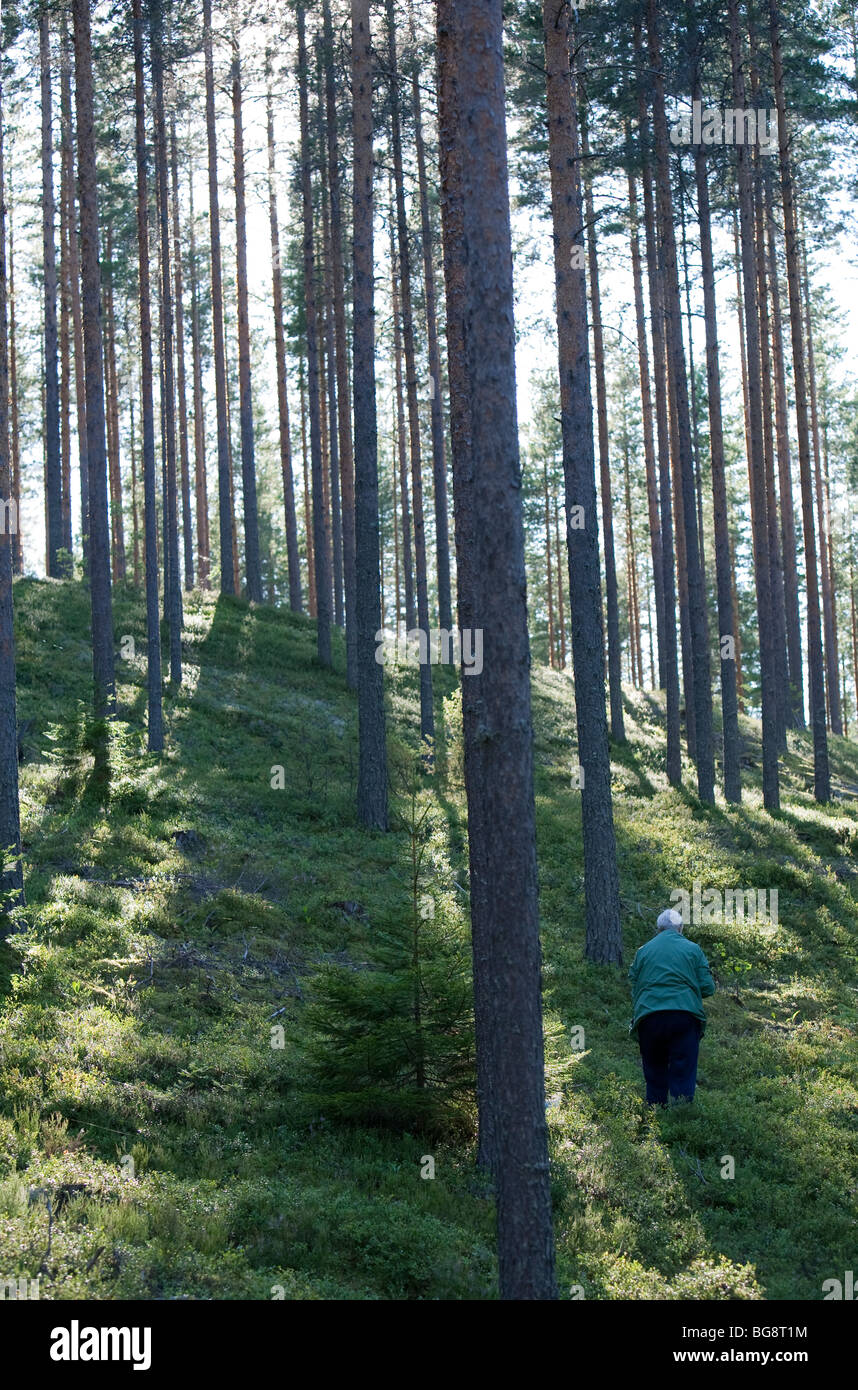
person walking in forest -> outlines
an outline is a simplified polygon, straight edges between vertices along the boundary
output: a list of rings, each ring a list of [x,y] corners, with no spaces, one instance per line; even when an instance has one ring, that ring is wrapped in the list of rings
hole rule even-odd
[[[706,1019],[702,1000],[716,992],[705,953],[697,944],[683,938],[683,918],[677,910],[670,908],[661,913],[656,922],[656,935],[637,951],[629,972],[633,996],[634,1016],[630,1031],[637,1033],[646,1083],[646,1100],[649,1105],[666,1105],[669,1099],[692,1101],[695,1093],[699,1044],[705,1030]]]

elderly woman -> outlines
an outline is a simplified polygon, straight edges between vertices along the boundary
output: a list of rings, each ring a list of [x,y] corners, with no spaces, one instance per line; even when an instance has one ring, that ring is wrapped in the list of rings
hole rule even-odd
[[[646,1099],[650,1105],[666,1105],[669,1097],[691,1101],[695,1092],[699,1043],[705,1029],[706,1020],[702,1000],[716,991],[705,955],[699,946],[683,937],[683,919],[675,909],[667,909],[657,918],[656,935],[637,951],[629,973],[633,994],[634,1016],[631,1029],[637,1032],[646,1084]]]

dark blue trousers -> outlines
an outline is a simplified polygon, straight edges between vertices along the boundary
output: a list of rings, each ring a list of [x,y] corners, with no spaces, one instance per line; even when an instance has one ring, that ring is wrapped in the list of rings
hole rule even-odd
[[[702,1028],[700,1020],[691,1012],[676,1010],[662,1010],[645,1015],[638,1024],[638,1037],[646,1084],[646,1099],[649,1104],[667,1104],[669,1091],[671,1097],[692,1100],[695,1092],[699,1044]]]

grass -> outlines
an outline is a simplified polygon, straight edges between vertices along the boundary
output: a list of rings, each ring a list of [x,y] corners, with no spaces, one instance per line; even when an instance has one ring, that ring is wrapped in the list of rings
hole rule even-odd
[[[344,647],[335,642],[335,671],[318,668],[311,621],[236,600],[188,596],[184,687],[166,699],[167,754],[158,760],[145,753],[144,609],[131,589],[115,594],[115,636],[135,638],[136,656],[118,660],[120,719],[112,735],[110,804],[93,796],[84,728],[90,681],[87,595],[75,582],[17,582],[19,718],[33,721],[21,777],[28,902],[17,932],[0,949],[0,1280],[39,1277],[41,1298],[154,1299],[478,1299],[495,1297],[494,1205],[474,1166],[474,1140],[338,1124],[306,1093],[304,1067],[311,974],[323,963],[370,964],[375,936],[409,919],[409,835],[364,833],[355,823],[356,712],[344,680]],[[538,826],[544,947],[550,1137],[561,1297],[821,1299],[823,1281],[855,1266],[858,1124],[856,839],[858,835],[858,746],[831,740],[837,800],[825,809],[812,803],[808,739],[793,734],[782,767],[784,810],[774,818],[761,808],[759,726],[743,722],[749,784],[742,807],[702,808],[691,792],[666,788],[658,698],[626,691],[627,746],[613,751],[626,965],[677,887],[756,887],[779,890],[779,922],[712,925],[692,929],[720,977],[702,1050],[696,1104],[652,1114],[645,1105],[625,972],[585,962],[579,796],[568,773],[576,759],[571,681],[563,673],[534,672]],[[465,933],[467,863],[453,674],[434,670],[443,767],[428,789],[436,825],[421,885]],[[410,670],[388,679],[395,789],[405,788],[408,750],[416,748],[416,685]]]

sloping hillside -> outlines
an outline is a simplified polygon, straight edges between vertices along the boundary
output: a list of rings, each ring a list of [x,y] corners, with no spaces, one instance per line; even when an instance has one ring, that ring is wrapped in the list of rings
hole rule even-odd
[[[39,1277],[41,1298],[494,1298],[493,1204],[473,1165],[472,1106],[460,1091],[441,1122],[351,1124],[308,1083],[310,1060],[327,1046],[314,984],[319,972],[380,980],[416,909],[443,926],[424,948],[443,955],[443,970],[426,961],[425,992],[467,962],[467,871],[453,673],[436,671],[441,772],[423,789],[412,771],[416,692],[412,670],[391,677],[389,702],[398,829],[387,835],[366,835],[355,825],[356,717],[339,648],[335,674],[317,668],[313,624],[283,612],[191,596],[185,645],[187,684],[166,706],[169,751],[161,761],[144,754],[144,611],[132,592],[116,597],[116,645],[130,655],[119,660],[121,717],[113,736],[111,801],[105,808],[91,790],[84,716],[90,681],[86,594],[77,584],[22,581],[17,585],[20,718],[25,727],[21,793],[29,904],[0,957],[0,1277]],[[551,1133],[561,1296],[575,1288],[587,1298],[822,1298],[822,1283],[854,1264],[858,1135],[858,912],[854,850],[858,831],[858,748],[832,740],[839,802],[824,810],[811,802],[807,740],[795,738],[783,766],[785,811],[773,822],[753,788],[741,808],[707,810],[663,784],[658,704],[639,693],[627,701],[630,745],[615,755],[615,792],[627,961],[677,888],[778,890],[778,925],[744,922],[693,927],[718,975],[694,1107],[647,1113],[624,973],[584,963],[578,793],[573,788],[574,710],[568,677],[538,669],[533,677]],[[744,725],[750,777],[760,762],[757,725]],[[467,1022],[444,1026],[468,1065]],[[414,879],[412,849],[424,854]]]

